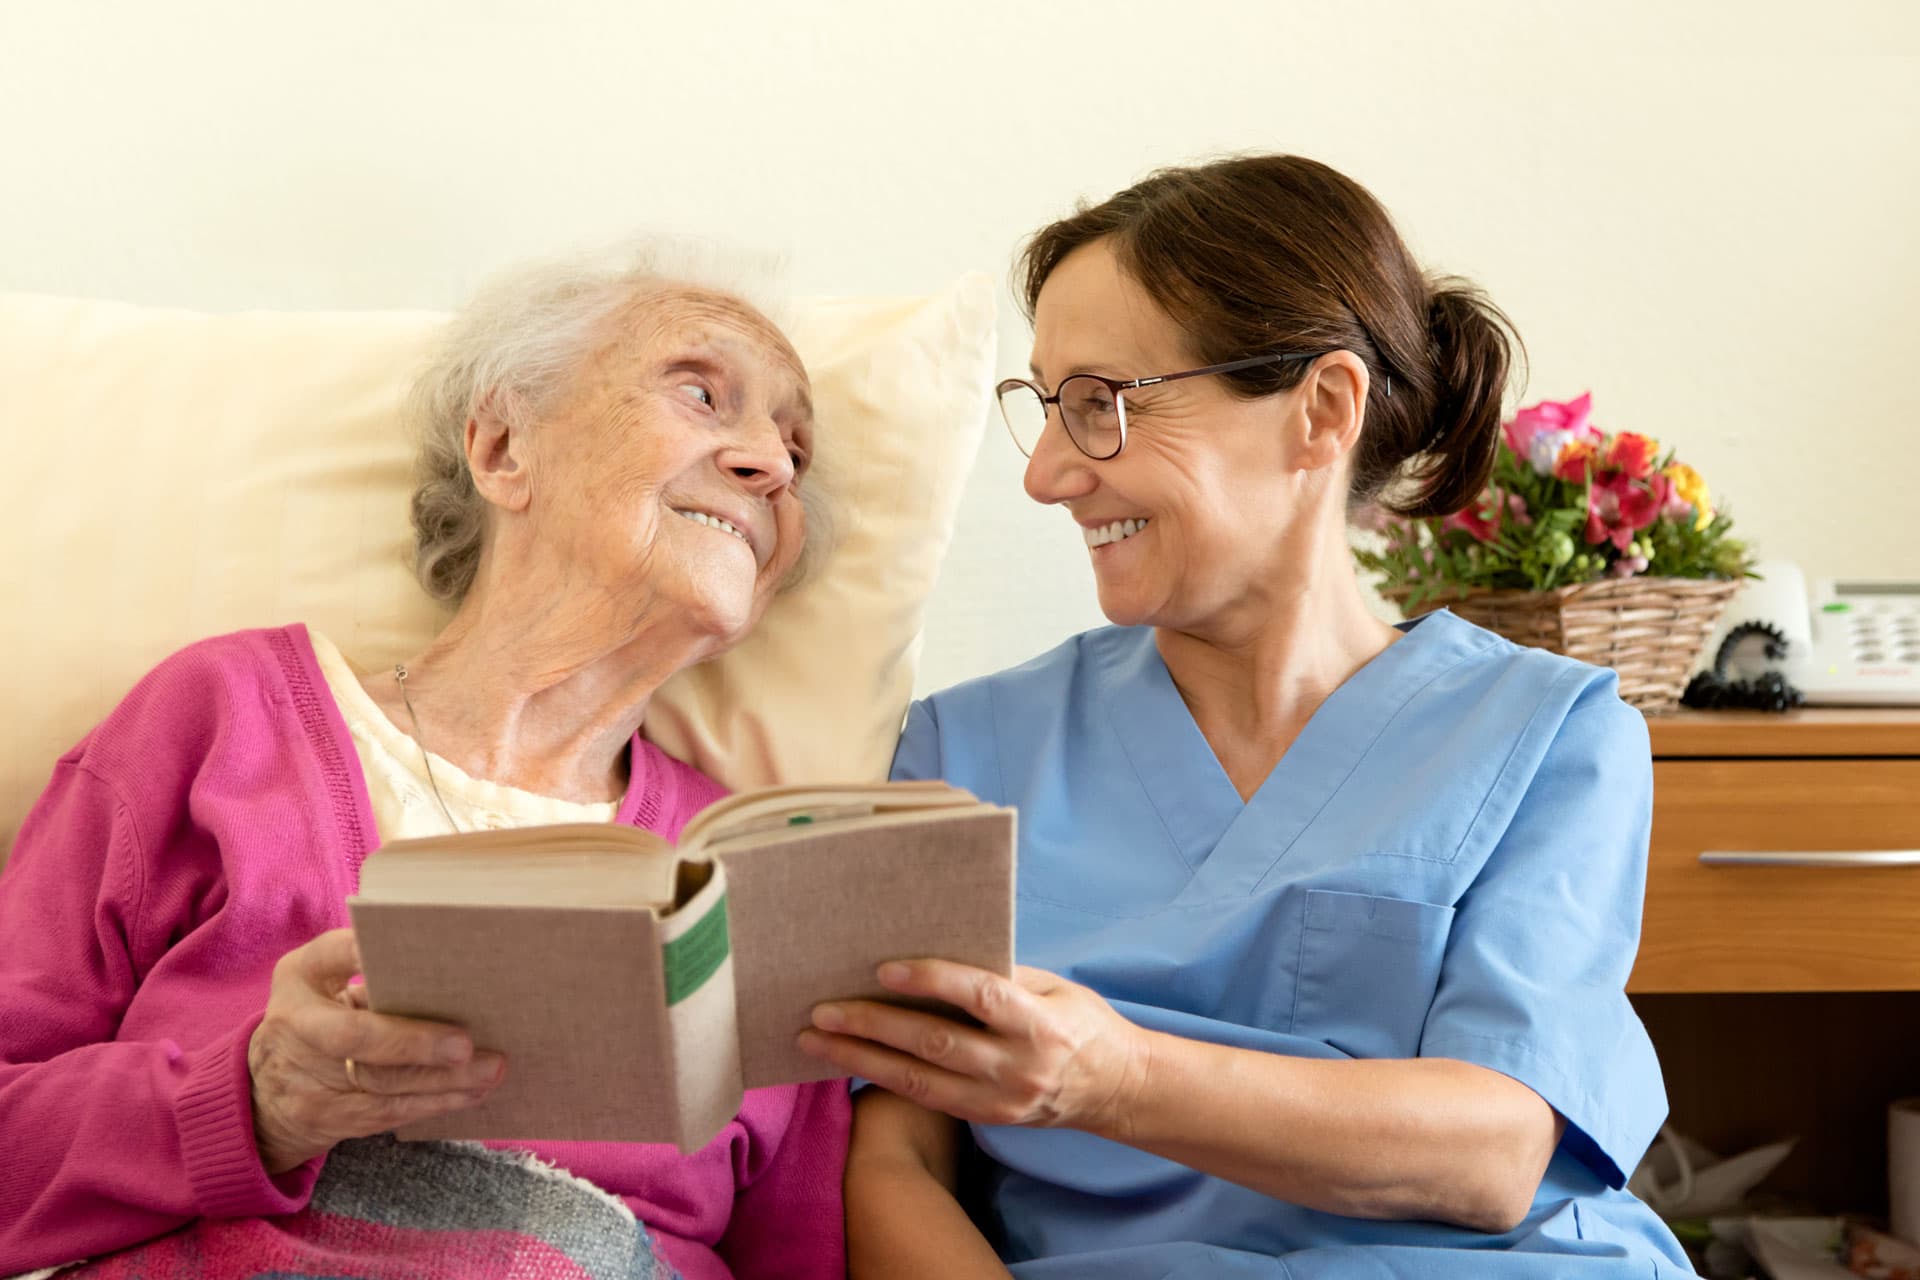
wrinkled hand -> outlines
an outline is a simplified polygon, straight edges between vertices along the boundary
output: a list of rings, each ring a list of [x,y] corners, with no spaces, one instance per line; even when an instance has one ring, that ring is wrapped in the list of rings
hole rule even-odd
[[[1019,967],[1011,980],[981,969],[932,959],[882,965],[880,984],[903,995],[930,997],[957,1007],[983,1024],[978,1029],[938,1015],[870,1001],[848,1001],[816,1006],[812,1030],[800,1034],[801,1049],[914,1101],[971,1123],[1076,1128],[1111,1134],[1124,1129],[1128,1099],[1146,1073],[1147,1035],[1091,990],[1039,969]]]
[[[372,1013],[365,1008],[364,988],[348,985],[361,963],[351,928],[327,932],[282,957],[275,967],[268,1005],[248,1047],[256,1144],[267,1172],[276,1176],[329,1151],[336,1142],[377,1133],[472,1105],[486,1097],[504,1076],[504,1057],[496,1053],[476,1052],[465,1031],[450,1025]],[[349,1080],[344,1062],[354,1059],[354,1078]]]

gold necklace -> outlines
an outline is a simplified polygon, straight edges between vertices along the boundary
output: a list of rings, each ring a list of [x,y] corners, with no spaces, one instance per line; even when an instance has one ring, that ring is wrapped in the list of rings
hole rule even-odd
[[[396,664],[394,671],[412,727],[415,740],[421,751],[427,778],[434,797],[453,832],[460,833],[462,829],[454,819],[437,784],[432,768],[430,755],[421,732],[417,716],[410,699],[407,688],[408,672],[404,664]]]

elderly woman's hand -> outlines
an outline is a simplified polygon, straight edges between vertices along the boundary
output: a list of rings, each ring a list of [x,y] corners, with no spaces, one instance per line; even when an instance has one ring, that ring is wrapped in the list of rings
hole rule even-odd
[[[266,1172],[277,1175],[325,1153],[339,1141],[377,1133],[478,1103],[504,1078],[504,1056],[475,1050],[465,1031],[450,1025],[377,1014],[364,1009],[364,989],[349,985],[361,966],[353,932],[344,928],[325,933],[282,957],[275,967],[266,1014],[251,1038],[248,1052],[256,1141]]]
[[[1020,966],[1011,980],[981,969],[929,958],[881,966],[880,983],[901,995],[930,997],[957,1007],[983,1024],[977,1029],[938,1015],[870,1001],[849,1001],[817,1006],[812,1019],[817,1030],[801,1033],[801,1048],[924,1106],[975,1124],[1072,1127],[1110,1134],[1125,1129],[1127,1099],[1145,1070],[1147,1037],[1141,1028],[1123,1018],[1096,992],[1045,971]]]

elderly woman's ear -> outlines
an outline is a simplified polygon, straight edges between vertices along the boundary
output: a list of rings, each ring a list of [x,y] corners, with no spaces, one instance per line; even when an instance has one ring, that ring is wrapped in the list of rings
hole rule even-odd
[[[490,504],[512,512],[525,511],[531,500],[531,476],[527,455],[528,435],[511,425],[511,415],[503,412],[498,392],[485,397],[467,421],[465,432],[465,451],[475,490]]]

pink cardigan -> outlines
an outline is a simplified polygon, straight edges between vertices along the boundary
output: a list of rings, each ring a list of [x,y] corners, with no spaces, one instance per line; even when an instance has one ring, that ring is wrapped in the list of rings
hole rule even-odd
[[[344,904],[377,837],[362,773],[303,626],[222,636],[187,648],[152,671],[108,718],[56,764],[51,782],[21,829],[0,885],[0,1276],[101,1254],[160,1235],[194,1218],[292,1213],[306,1203],[322,1162],[269,1179],[255,1153],[246,1054],[279,956],[323,931],[349,923]],[[754,1090],[736,1119],[706,1148],[685,1158],[670,1147],[605,1143],[542,1144],[529,1149],[624,1198],[686,1280],[729,1277],[842,1277],[845,1268],[840,1184],[850,1114],[843,1084]],[[635,738],[631,784],[617,819],[673,838],[698,809],[724,792],[711,779]]]

